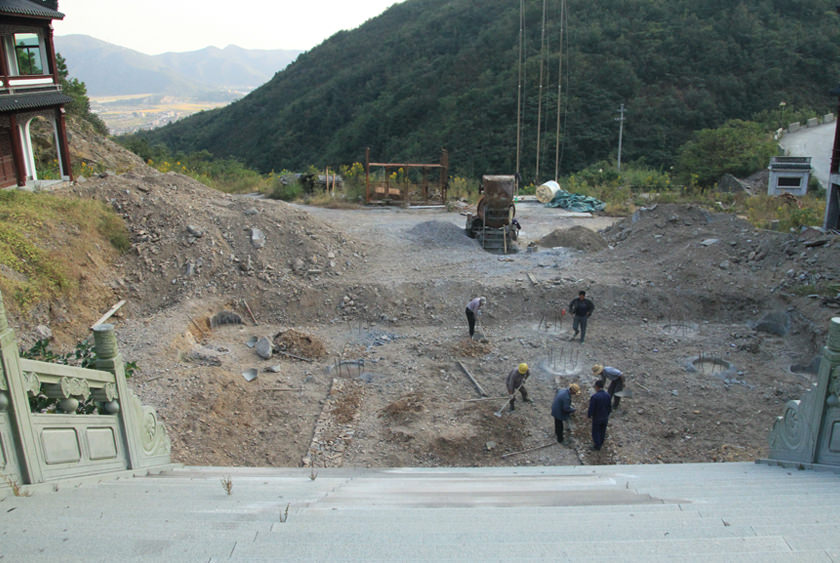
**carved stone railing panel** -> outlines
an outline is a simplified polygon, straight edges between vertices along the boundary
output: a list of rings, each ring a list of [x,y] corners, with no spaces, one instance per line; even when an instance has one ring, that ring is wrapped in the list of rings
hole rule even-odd
[[[24,371],[22,374],[23,387],[29,396],[35,397],[41,392],[41,382],[36,372]]]
[[[143,452],[146,456],[153,457],[168,455],[171,449],[170,439],[164,425],[157,415],[156,410],[151,407],[143,405],[133,392],[129,391],[128,405],[135,413],[134,419],[140,422],[138,429]]]
[[[826,402],[830,406],[835,407],[840,406],[840,366],[838,366],[833,368],[829,381],[828,390],[830,395]]]
[[[802,466],[840,466],[840,317],[831,318],[827,343],[823,350],[817,381],[799,400],[793,400],[786,403],[784,413],[774,421],[769,436],[769,460],[759,460],[767,463],[796,464]]]
[[[97,402],[110,404],[106,408],[103,404],[103,413],[112,414],[119,409],[113,406],[118,398],[118,393],[115,375],[107,371],[63,365],[28,359],[20,359],[20,363],[24,370],[25,387],[29,396],[36,396],[40,393],[52,399],[59,399],[58,410],[67,413],[74,412],[80,401],[88,401],[91,397]]]
[[[770,458],[776,458],[782,457],[792,461],[811,461],[811,455],[816,445],[817,437],[810,425],[810,414],[816,406],[816,385],[815,388],[807,391],[801,400],[791,400],[786,403],[784,413],[774,421],[769,438],[770,442]]]
[[[62,377],[59,384],[63,398],[78,397],[86,400],[90,397],[91,391],[90,385],[86,379],[75,377]]]
[[[153,408],[142,405],[138,397],[128,388],[125,378],[125,365],[119,352],[112,325],[98,324],[94,329],[96,369],[91,369],[20,358],[14,332],[9,328],[0,294],[0,465],[4,474],[14,477],[21,485],[83,475],[92,475],[128,469],[160,468],[169,464],[171,445],[165,426]],[[28,399],[40,394],[58,400],[58,413],[32,413]],[[98,402],[100,414],[75,414],[79,400],[92,400]],[[0,498],[9,489],[0,481]]]
[[[92,390],[92,395],[95,400],[103,402],[110,402],[114,401],[117,397],[117,392],[116,385],[112,383],[106,383],[100,388]]]

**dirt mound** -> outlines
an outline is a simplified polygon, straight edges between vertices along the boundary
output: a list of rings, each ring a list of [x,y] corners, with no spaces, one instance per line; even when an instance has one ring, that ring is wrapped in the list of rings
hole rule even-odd
[[[255,198],[236,197],[213,190],[188,177],[170,172],[162,174],[144,165],[126,174],[93,179],[58,191],[66,195],[104,200],[124,218],[130,233],[132,248],[120,261],[116,268],[124,274],[112,282],[115,289],[129,298],[128,306],[149,313],[191,298],[221,297],[228,301],[245,297],[255,310],[267,308],[277,295],[292,296],[319,281],[339,277],[363,259],[363,246],[319,220],[282,202]]]
[[[478,340],[474,340],[469,338],[465,338],[457,341],[452,344],[452,352],[455,357],[468,357],[472,358],[481,357],[487,355],[492,349],[489,343]]]
[[[537,244],[542,247],[553,248],[559,247],[572,248],[588,252],[594,252],[606,248],[607,243],[601,234],[580,226],[576,226],[566,229],[557,229],[539,240]]]
[[[766,294],[784,294],[823,293],[840,279],[840,247],[836,236],[813,229],[805,229],[796,233],[779,233],[754,228],[746,220],[730,214],[712,212],[697,206],[670,204],[643,208],[602,232],[614,250],[610,255],[612,269],[632,286],[670,286],[685,293],[678,304],[665,302],[663,311],[688,315],[692,303],[701,308],[716,307],[735,292],[740,296],[733,300],[732,307],[750,311],[764,307]]]
[[[312,335],[301,332],[294,329],[290,329],[276,334],[273,342],[276,349],[309,359],[319,359],[324,357],[327,353],[326,348],[322,342]]]
[[[427,221],[416,225],[407,232],[407,236],[415,242],[428,246],[438,246],[442,247],[455,246],[473,246],[476,244],[474,240],[469,238],[464,229],[459,227],[452,223],[443,221]]]
[[[403,423],[414,417],[417,413],[421,413],[425,410],[423,393],[417,392],[412,392],[389,404],[382,412],[381,416],[387,416],[388,418],[398,422]]]

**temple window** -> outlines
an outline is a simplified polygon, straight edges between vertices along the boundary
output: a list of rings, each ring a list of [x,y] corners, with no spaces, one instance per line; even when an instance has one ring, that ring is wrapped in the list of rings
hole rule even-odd
[[[42,48],[38,34],[34,33],[14,33],[14,49],[17,69],[19,75],[43,75],[45,66]]]

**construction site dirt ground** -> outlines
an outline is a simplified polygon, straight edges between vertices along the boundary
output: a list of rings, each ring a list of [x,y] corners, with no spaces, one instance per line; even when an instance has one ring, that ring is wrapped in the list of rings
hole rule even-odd
[[[824,289],[840,282],[840,240],[817,231],[793,234],[760,231],[733,215],[678,205],[651,206],[630,217],[579,217],[534,203],[519,203],[516,216],[522,225],[517,253],[490,255],[464,234],[466,204],[445,209],[366,208],[329,210],[216,192],[186,177],[140,166],[130,173],[89,180],[57,191],[63,195],[105,200],[127,220],[133,247],[120,261],[90,273],[127,304],[112,317],[123,357],[139,366],[129,383],[145,403],[156,408],[171,434],[173,460],[187,464],[261,466],[468,466],[740,461],[766,456],[768,431],[787,401],[798,399],[816,379],[816,366],[830,318],[837,315],[836,291],[826,298]],[[591,452],[586,408],[594,379],[589,369],[597,362],[624,370],[630,394],[611,417],[604,449]],[[584,392],[574,400],[572,439],[556,444],[550,406],[557,388],[578,381]],[[581,289],[596,303],[584,344],[570,340],[571,322],[562,312]],[[505,375],[521,361],[532,367],[527,387],[533,403],[506,410]],[[465,304],[478,295],[488,298],[475,340],[468,337]],[[22,340],[32,342],[34,326],[50,318],[11,319]],[[251,345],[262,336],[273,342],[271,358],[262,359]],[[73,328],[88,326],[105,311],[92,308]]]

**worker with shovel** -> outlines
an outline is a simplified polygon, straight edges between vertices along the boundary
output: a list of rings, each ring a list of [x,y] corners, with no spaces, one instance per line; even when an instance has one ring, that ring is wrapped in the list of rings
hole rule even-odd
[[[511,412],[515,410],[515,394],[518,389],[522,396],[523,401],[527,403],[533,403],[533,400],[529,399],[527,391],[524,384],[530,374],[528,364],[523,362],[521,363],[509,373],[506,379],[506,385],[510,398],[509,403]]]
[[[564,438],[564,421],[569,421],[571,416],[576,410],[571,404],[571,397],[580,394],[580,386],[576,383],[572,383],[568,388],[564,388],[559,390],[554,398],[551,409],[551,413],[554,419],[555,427],[555,432],[558,443],[562,443]]]
[[[466,315],[468,322],[469,334],[471,338],[474,336],[476,321],[477,317],[481,314],[481,307],[486,304],[486,298],[482,296],[483,297],[477,297],[468,302],[466,309]]]
[[[607,392],[612,398],[612,409],[618,409],[622,394],[625,387],[625,379],[622,371],[612,366],[604,366],[600,364],[595,364],[592,368],[592,373],[605,385],[607,378],[610,382],[607,388]]]

